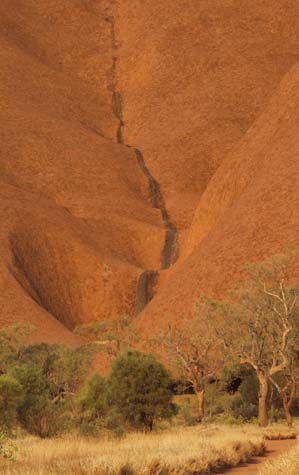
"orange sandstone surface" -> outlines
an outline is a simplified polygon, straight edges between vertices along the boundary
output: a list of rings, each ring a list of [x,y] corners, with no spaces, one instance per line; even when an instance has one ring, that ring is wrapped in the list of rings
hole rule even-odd
[[[182,314],[191,313],[196,299],[202,294],[220,295],[236,281],[244,264],[264,258],[285,248],[298,246],[299,222],[299,8],[297,0],[214,0],[156,0],[63,0],[2,0],[0,6],[0,83],[1,105],[0,198],[0,325],[26,321],[37,326],[37,340],[78,344],[71,331],[78,325],[125,313],[137,315],[145,336],[154,333],[167,318],[179,319]]]

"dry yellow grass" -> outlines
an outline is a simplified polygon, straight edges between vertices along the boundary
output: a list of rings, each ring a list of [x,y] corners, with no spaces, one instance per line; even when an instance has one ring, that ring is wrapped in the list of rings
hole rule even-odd
[[[295,428],[288,428],[284,426],[277,425],[264,430],[263,433],[266,439],[269,440],[278,440],[295,439],[297,438],[298,432]]]
[[[13,463],[0,461],[0,475],[163,475],[175,475],[209,473],[223,467],[235,466],[242,461],[249,460],[252,456],[262,454],[265,448],[263,433],[255,428],[229,428],[224,426],[205,428],[194,427],[147,435],[139,434],[130,434],[124,439],[111,439],[91,440],[80,438],[71,438],[48,440],[44,440],[28,437],[17,441],[18,451],[17,462]]]
[[[299,475],[299,448],[296,448],[266,463],[259,471],[259,475],[276,475],[280,474],[293,475]]]

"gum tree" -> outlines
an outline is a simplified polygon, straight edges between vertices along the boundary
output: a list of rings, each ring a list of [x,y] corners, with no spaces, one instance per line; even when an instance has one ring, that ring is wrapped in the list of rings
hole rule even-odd
[[[193,390],[197,399],[197,416],[199,424],[204,416],[204,396],[207,385],[216,378],[223,364],[220,339],[214,332],[206,314],[209,307],[206,301],[202,300],[196,304],[196,314],[194,318],[190,319],[181,319],[178,326],[169,324],[167,330],[156,336],[154,340],[155,347],[159,350],[166,363],[172,370],[176,374],[185,382],[187,386]]]
[[[276,256],[261,264],[249,267],[250,278],[242,287],[231,295],[230,301],[220,302],[209,300],[211,310],[210,315],[214,322],[214,327],[217,335],[221,337],[228,354],[238,359],[241,364],[251,366],[256,373],[259,383],[259,411],[258,418],[260,426],[266,426],[268,422],[267,400],[270,381],[274,382],[278,376],[286,375],[290,367],[291,349],[297,337],[298,307],[298,289],[290,284],[290,277],[288,273],[290,266],[290,259],[283,256]]]
[[[88,343],[93,344],[96,350],[100,350],[105,352],[114,358],[124,351],[135,346],[139,340],[139,335],[136,327],[134,318],[129,315],[116,315],[98,323],[83,325],[76,328],[75,334],[84,337]]]
[[[273,385],[276,389],[279,396],[282,402],[284,410],[287,423],[290,427],[293,425],[293,418],[291,412],[291,408],[295,400],[297,392],[298,382],[298,356],[295,350],[291,348],[288,355],[286,368],[283,372],[283,374],[273,375],[275,376],[270,376],[270,380]]]

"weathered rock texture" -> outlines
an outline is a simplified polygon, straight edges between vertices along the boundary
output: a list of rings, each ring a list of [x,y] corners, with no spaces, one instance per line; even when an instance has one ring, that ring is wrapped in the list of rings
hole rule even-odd
[[[288,246],[297,246],[299,227],[299,129],[299,6],[297,0],[214,0],[156,0],[39,0],[2,0],[0,6],[0,83],[1,91],[0,212],[0,325],[26,320],[38,327],[37,339],[77,343],[70,331],[77,325],[124,313],[141,314],[140,323],[146,334],[154,332],[168,316],[179,319],[182,314],[190,313],[198,296],[221,294],[237,280],[244,263],[263,258]]]
[[[119,121],[114,109],[113,47],[111,36],[110,11],[103,2],[52,1],[48,0],[23,2],[10,0],[1,2],[1,144],[0,167],[1,192],[0,203],[1,224],[0,237],[1,274],[0,299],[0,319],[2,324],[24,320],[39,326],[40,336],[55,339],[74,338],[66,331],[81,323],[98,320],[114,314],[136,311],[138,282],[145,269],[160,268],[162,251],[167,232],[159,209],[154,209],[151,200],[150,184],[139,164],[134,150],[116,143]]]
[[[119,40],[119,89],[123,97],[124,125],[123,133],[125,140],[141,149],[146,161],[161,185],[170,214],[179,228],[189,227],[196,206],[210,179],[227,155],[261,114],[282,78],[298,58],[299,6],[297,0],[212,0],[155,0],[139,0],[123,1],[119,0],[117,12],[117,33]]]
[[[154,331],[157,325],[163,324],[162,315],[172,318],[180,318],[180,315],[191,313],[195,302],[201,295],[218,296],[223,294],[242,278],[241,269],[249,262],[258,262],[273,254],[283,253],[298,248],[299,218],[299,160],[299,62],[286,75],[265,111],[247,133],[232,153],[227,156],[209,184],[199,204],[189,233],[185,252],[189,255],[174,269],[165,286],[143,314],[141,322],[143,328],[147,333]]]

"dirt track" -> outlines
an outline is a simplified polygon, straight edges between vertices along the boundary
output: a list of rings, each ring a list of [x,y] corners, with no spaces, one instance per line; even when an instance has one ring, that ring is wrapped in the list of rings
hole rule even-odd
[[[239,465],[238,467],[222,472],[223,474],[236,475],[258,475],[258,472],[262,465],[271,458],[275,457],[288,450],[298,445],[298,441],[296,440],[285,440],[267,441],[267,454],[263,457],[257,457],[253,459],[250,463],[246,464]]]

